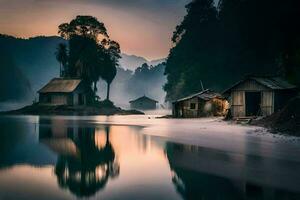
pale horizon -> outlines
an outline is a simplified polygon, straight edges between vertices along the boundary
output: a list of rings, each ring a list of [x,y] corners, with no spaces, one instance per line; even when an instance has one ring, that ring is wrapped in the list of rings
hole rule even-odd
[[[0,0],[0,33],[22,38],[27,38],[41,36],[58,36],[58,25],[65,22],[68,22],[78,15],[90,15],[94,16],[100,21],[104,23],[111,38],[119,42],[123,53],[144,57],[148,60],[153,60],[166,58],[172,45],[171,40],[172,34],[176,27],[182,20],[186,12],[185,5],[191,0],[179,0],[173,1],[167,0],[161,1],[155,0],[150,2],[146,1],[129,0],[126,3],[118,0],[106,1],[107,0],[99,1],[90,0],[83,2],[79,0],[69,1],[65,0],[61,1],[39,0],[29,0],[25,2],[18,0]]]

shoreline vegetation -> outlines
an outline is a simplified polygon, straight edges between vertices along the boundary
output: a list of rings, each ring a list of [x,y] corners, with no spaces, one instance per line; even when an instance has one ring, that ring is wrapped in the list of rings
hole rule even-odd
[[[93,105],[76,106],[62,105],[47,105],[43,104],[35,103],[32,104],[16,110],[6,111],[0,112],[0,115],[63,115],[76,115],[81,116],[104,115],[144,115],[144,113],[140,111],[136,110],[125,110],[119,107],[117,107],[112,104],[108,104],[104,102],[101,102],[101,103]]]

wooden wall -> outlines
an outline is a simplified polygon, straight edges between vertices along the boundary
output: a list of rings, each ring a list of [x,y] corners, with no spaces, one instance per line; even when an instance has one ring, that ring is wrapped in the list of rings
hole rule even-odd
[[[241,117],[245,116],[245,92],[243,91],[232,91],[231,96],[231,111],[233,116],[236,117]]]
[[[71,100],[73,105],[79,105],[79,94],[85,95],[84,96],[84,105],[86,105],[88,100],[87,97],[88,99],[88,95],[87,86],[84,84],[82,82],[72,94],[72,100]]]
[[[51,104],[60,105],[67,105],[68,101],[68,95],[64,94],[53,94],[55,95],[51,95]]]
[[[183,117],[194,118],[198,117],[198,99],[199,98],[195,97],[191,99],[189,99],[187,100],[182,102]],[[195,109],[191,109],[190,106],[193,103],[195,103]]]
[[[274,92],[272,91],[263,91],[262,94],[262,98],[261,107],[262,115],[265,116],[271,115],[274,111]]]
[[[138,101],[132,102],[130,104],[130,108],[133,109],[148,110],[152,110],[156,109],[156,102],[152,101],[142,100]]]
[[[49,93],[45,94],[40,94],[39,101],[40,103],[54,105],[67,105],[69,101],[67,100],[69,100],[69,96],[68,94],[60,93]]]
[[[202,117],[213,116],[224,116],[226,113],[228,106],[228,102],[225,100],[215,98],[208,101],[205,101],[196,97],[189,99],[173,104],[173,114],[175,117],[192,118]],[[191,104],[195,104],[195,108],[191,108]]]
[[[232,89],[231,93],[231,97],[230,101],[231,107],[232,116],[235,117],[245,117],[246,115],[246,107],[245,92],[261,92],[261,111],[263,116],[271,115],[274,111],[274,91],[273,91],[266,87],[260,84],[253,80],[248,80]]]

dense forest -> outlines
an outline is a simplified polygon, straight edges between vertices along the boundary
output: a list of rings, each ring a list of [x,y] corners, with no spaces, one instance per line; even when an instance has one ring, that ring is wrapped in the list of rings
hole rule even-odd
[[[167,93],[167,100],[173,100],[178,98],[201,90],[201,80],[205,88],[209,88],[221,91],[246,75],[278,75],[283,76],[291,82],[300,86],[300,6],[300,1],[296,0],[220,0],[216,6],[214,0],[194,0],[186,6],[187,14],[182,21],[176,28],[173,34],[172,41],[174,46],[170,51],[166,64],[167,83],[164,85],[164,89]]]

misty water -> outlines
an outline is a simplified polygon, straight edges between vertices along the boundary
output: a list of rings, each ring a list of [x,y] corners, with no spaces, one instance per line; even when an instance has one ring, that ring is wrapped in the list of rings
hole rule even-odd
[[[166,119],[157,119],[153,114],[143,116],[49,117],[27,116],[15,116],[1,117],[0,122],[0,200],[21,199],[76,199],[80,198],[89,199],[189,199],[300,199],[300,139],[278,135],[274,136],[261,128],[235,125],[224,122],[219,119],[192,119],[188,120]]]

